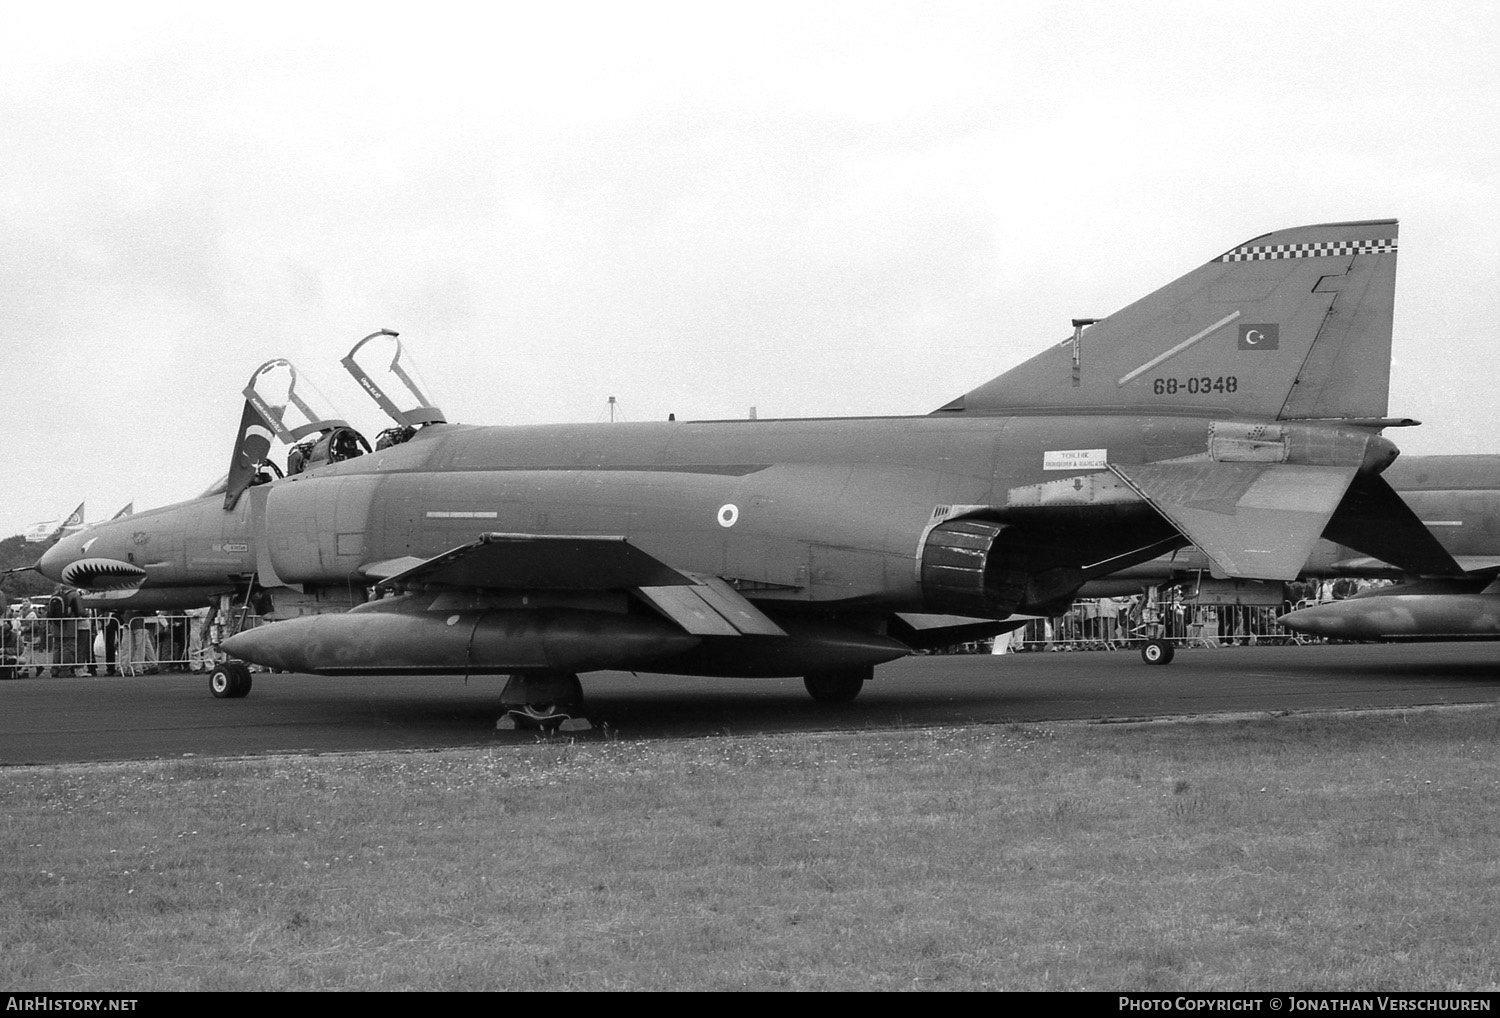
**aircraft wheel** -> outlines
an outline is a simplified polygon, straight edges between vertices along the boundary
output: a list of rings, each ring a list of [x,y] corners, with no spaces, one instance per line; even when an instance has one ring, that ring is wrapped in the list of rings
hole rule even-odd
[[[209,681],[211,693],[217,698],[242,698],[248,695],[252,686],[252,677],[248,667],[240,662],[227,662],[217,666],[211,671]]]
[[[575,673],[554,673],[539,675],[512,675],[501,693],[501,702],[504,707],[523,710],[533,715],[550,714],[581,714],[584,701],[582,685]]]
[[[1170,663],[1174,656],[1174,648],[1168,640],[1154,639],[1143,644],[1141,648],[1141,657],[1144,662],[1151,665],[1165,665]]]
[[[805,688],[817,703],[833,704],[851,703],[860,692],[866,680],[873,677],[873,666],[868,667],[812,673],[804,677]]]
[[[592,728],[587,719],[580,716],[583,708],[583,691],[579,677],[571,672],[538,675],[511,675],[500,697],[507,713],[496,723],[497,730],[532,729],[551,731],[582,731]]]

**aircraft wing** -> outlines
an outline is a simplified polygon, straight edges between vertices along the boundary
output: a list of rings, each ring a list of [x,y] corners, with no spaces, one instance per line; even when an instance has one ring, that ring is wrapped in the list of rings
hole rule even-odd
[[[1123,466],[1111,464],[1110,469],[1170,521],[1201,550],[1224,577],[1291,580],[1298,575],[1357,472],[1357,467],[1293,465],[1276,463],[1230,463],[1196,460]]]
[[[1467,574],[1485,573],[1500,570],[1500,557],[1472,555],[1473,556],[1457,556],[1455,560],[1463,571]]]
[[[1392,565],[1386,559],[1372,555],[1341,559],[1333,563],[1329,575],[1359,576],[1369,571]],[[1500,556],[1461,555],[1452,557],[1459,571],[1466,575],[1494,575],[1500,571]]]
[[[383,587],[474,588],[496,590],[607,590],[694,584],[695,580],[629,544],[623,536],[570,536],[486,533],[477,540],[390,575],[378,584]]]
[[[697,574],[685,574],[693,578],[692,586],[673,585],[638,588],[638,594],[692,635],[743,635],[786,636],[785,631],[735,590],[722,578]]]
[[[631,591],[689,634],[786,636],[784,630],[719,577],[678,571],[617,536],[574,536],[489,533],[472,542],[411,566],[408,559],[369,564],[363,571],[369,576],[387,574],[378,586],[396,588],[455,588],[500,591]]]

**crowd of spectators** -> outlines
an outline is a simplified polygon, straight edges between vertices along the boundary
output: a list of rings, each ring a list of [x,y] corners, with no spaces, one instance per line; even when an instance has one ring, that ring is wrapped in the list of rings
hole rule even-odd
[[[216,614],[206,606],[183,613],[101,612],[82,609],[75,591],[59,587],[51,596],[23,598],[7,603],[0,594],[0,678],[152,674],[164,671],[207,672],[216,664],[212,627]]]

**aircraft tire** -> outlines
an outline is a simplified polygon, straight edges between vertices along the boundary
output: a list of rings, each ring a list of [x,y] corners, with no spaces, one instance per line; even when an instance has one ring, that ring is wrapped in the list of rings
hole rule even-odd
[[[1174,648],[1168,640],[1154,639],[1146,642],[1141,646],[1141,658],[1148,665],[1165,665],[1170,663],[1174,656]]]
[[[803,680],[807,691],[816,702],[826,704],[840,704],[852,702],[858,695],[867,679],[873,677],[873,667],[858,668],[817,672],[806,675]]]
[[[530,714],[563,714],[574,715],[581,714],[584,704],[583,688],[576,673],[554,673],[544,675],[530,674],[512,675],[502,691],[501,704],[509,709],[517,709]]]
[[[240,662],[226,662],[215,667],[210,673],[209,682],[212,695],[216,698],[242,698],[248,695],[252,686],[252,676],[247,666]]]

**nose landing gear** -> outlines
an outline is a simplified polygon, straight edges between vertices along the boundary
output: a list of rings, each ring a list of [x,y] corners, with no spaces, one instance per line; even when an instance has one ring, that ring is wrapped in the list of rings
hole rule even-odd
[[[242,698],[248,695],[252,686],[252,677],[248,666],[239,661],[230,661],[219,665],[210,672],[209,681],[210,689],[214,698]]]
[[[1153,639],[1145,642],[1141,647],[1141,658],[1148,665],[1165,665],[1170,663],[1174,656],[1174,649],[1171,643],[1164,639]]]

